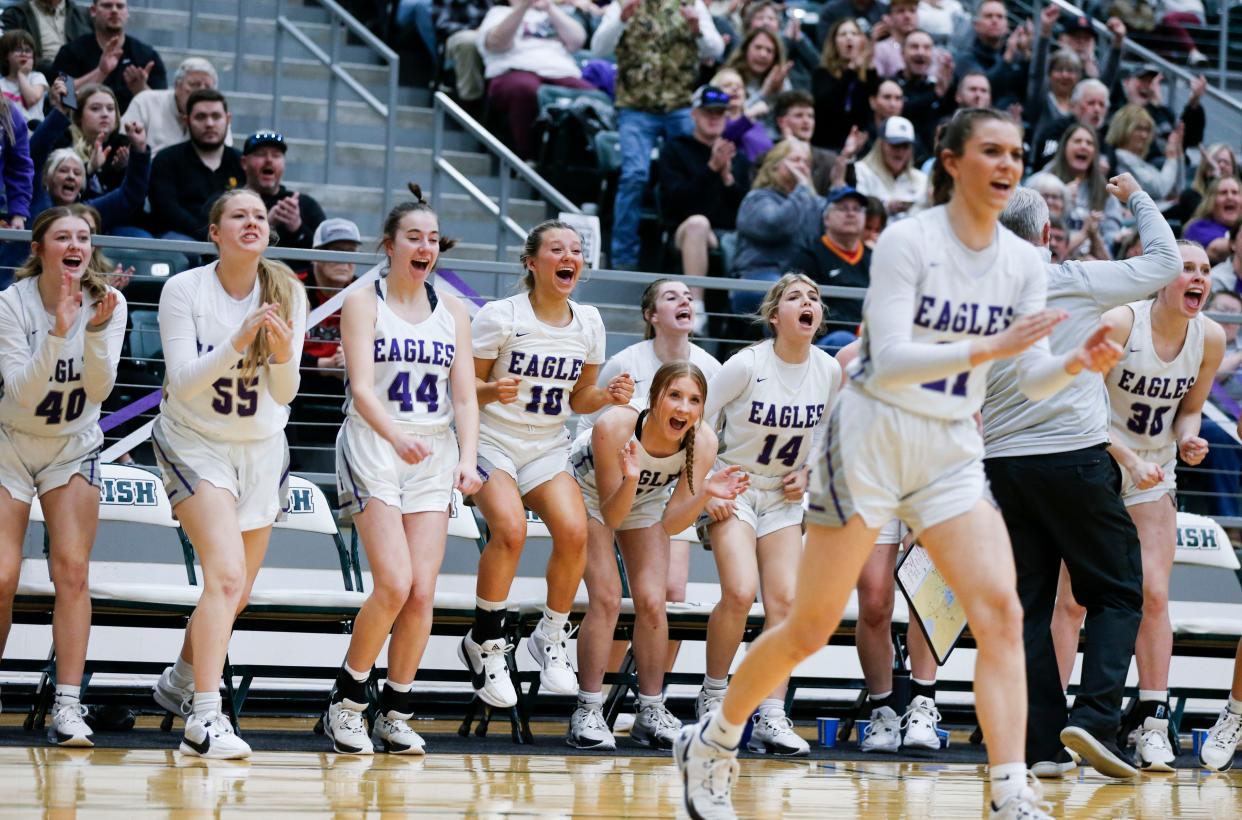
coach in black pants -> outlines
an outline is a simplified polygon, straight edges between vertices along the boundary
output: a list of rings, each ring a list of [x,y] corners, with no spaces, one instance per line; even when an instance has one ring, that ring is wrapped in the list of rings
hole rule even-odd
[[[1107,777],[1133,777],[1137,772],[1116,744],[1124,686],[1142,614],[1142,571],[1139,536],[1120,498],[1120,469],[1107,453],[1109,414],[1103,377],[1084,371],[1063,391],[1043,402],[1030,402],[1019,393],[1013,365],[1005,361],[992,368],[984,407],[985,467],[991,490],[1003,513],[1014,550],[1019,596],[1023,605],[1028,693],[1026,760],[1039,777],[1059,776],[1075,767],[1061,746],[1069,746]],[[1136,215],[1145,255],[1130,260],[1048,264],[1048,306],[1070,314],[1049,337],[1053,353],[1068,353],[1097,326],[1105,310],[1148,296],[1180,275],[1182,261],[1172,232],[1152,200],[1127,173],[1110,180],[1109,191]],[[1075,597],[1086,609],[1086,640],[1079,693],[1068,718],[1050,628],[1061,562],[1065,561]],[[1050,231],[1047,207],[1038,193],[1020,188],[1001,217],[1003,225],[1037,246],[1046,247]]]

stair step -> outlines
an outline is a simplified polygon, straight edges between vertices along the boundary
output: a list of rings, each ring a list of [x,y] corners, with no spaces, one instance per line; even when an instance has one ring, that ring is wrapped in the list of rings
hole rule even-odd
[[[296,42],[286,40],[286,50],[282,65],[282,77],[288,79],[304,79],[317,81],[322,92],[326,97],[330,72],[327,66],[306,54]],[[201,56],[211,61],[220,75],[231,75],[236,56],[232,50],[190,49],[175,46],[159,49],[166,66],[174,71],[177,65],[188,56]],[[382,102],[387,96],[389,69],[382,65],[343,61],[339,64],[361,85]],[[270,89],[273,75],[274,57],[270,54],[244,53],[242,62],[243,76],[265,80],[264,86]],[[232,86],[231,79],[221,82],[226,89]],[[353,94],[346,89],[344,93]]]
[[[130,3],[131,15],[137,17],[143,13],[154,11],[174,11],[188,13],[192,4],[195,18],[201,15],[237,16],[240,5],[239,0],[135,0]],[[292,20],[316,22],[326,22],[329,18],[329,13],[312,0],[283,0],[282,13]],[[246,0],[244,7],[246,16],[261,16],[271,20],[275,18],[278,4],[276,0]],[[132,30],[137,37],[142,35],[136,23]]]

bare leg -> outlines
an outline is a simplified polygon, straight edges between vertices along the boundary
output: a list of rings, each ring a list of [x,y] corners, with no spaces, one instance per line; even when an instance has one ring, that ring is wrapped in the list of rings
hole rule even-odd
[[[476,583],[476,593],[481,599],[498,602],[507,600],[526,537],[525,510],[515,481],[507,474],[497,470],[473,497],[488,524],[490,537],[480,557]]]
[[[57,657],[56,670],[57,683],[73,686],[80,685],[88,646],[92,612],[88,578],[89,561],[98,525],[99,490],[78,474],[65,485],[48,492],[41,497],[50,539],[50,570],[56,593],[56,601],[53,616],[53,641]]]
[[[3,654],[11,627],[14,600],[19,581],[21,562],[22,542],[28,524],[30,505],[12,498],[8,491],[0,486],[0,658]]]
[[[617,537],[624,558],[635,608],[635,622],[633,642],[639,682],[639,693],[648,696],[661,695],[667,663],[668,629],[666,608],[667,578],[669,559],[669,539],[661,524],[645,528],[618,532]]]
[[[708,677],[726,679],[744,633],[746,621],[758,591],[759,573],[756,552],[756,538],[753,528],[736,517],[731,517],[727,520],[710,525],[713,553],[719,574],[721,595],[709,618],[706,649],[706,670]]]
[[[1142,554],[1143,584],[1143,615],[1136,643],[1135,655],[1140,690],[1167,691],[1172,645],[1172,630],[1168,610],[1169,583],[1176,550],[1176,510],[1169,495],[1156,501],[1134,505],[1127,508],[1139,532]]]
[[[797,581],[798,558],[803,549],[801,527],[794,526],[783,528],[759,538],[757,544],[757,554],[762,598],[765,614],[764,632],[773,629],[787,618],[793,604]],[[772,691],[769,697],[783,700],[789,684],[787,680]]]
[[[1079,647],[1079,640],[1086,611],[1074,598],[1068,572],[1062,563],[1058,583],[1057,598],[1051,624],[1051,629],[1061,680],[1062,690],[1066,690],[1073,670]]]
[[[592,693],[602,691],[603,679],[606,669],[619,669],[620,659],[612,661],[614,646],[628,647],[627,641],[612,641],[620,609],[622,594],[619,574],[613,550],[613,530],[592,517],[588,522],[588,561],[584,572],[588,595],[588,607],[578,632],[577,653],[580,690]]]
[[[685,602],[689,571],[690,542],[673,540],[670,543],[670,555],[666,601],[672,603]],[[680,649],[680,641],[670,640],[668,645],[667,662],[667,671],[672,671]]]
[[[361,672],[371,669],[408,598],[412,585],[411,551],[406,539],[400,510],[373,498],[360,513],[354,516],[354,522],[372,570],[372,590],[356,617],[345,661],[351,669]]]
[[[411,584],[407,589],[407,598],[394,623],[388,657],[388,679],[400,683],[407,683],[413,681],[430,636],[434,610],[435,584],[443,559],[447,537],[448,511],[415,513],[402,516],[409,564],[412,570]]]
[[[531,490],[523,500],[546,524],[551,535],[552,547],[546,570],[548,608],[556,612],[568,612],[572,608],[575,595],[584,573],[586,561],[587,516],[581,491],[573,477],[568,472],[561,472],[549,481]]]
[[[718,241],[707,218],[701,215],[693,215],[679,225],[674,235],[674,242],[681,254],[682,270],[686,276],[707,276],[709,271],[709,252],[718,246]],[[700,300],[704,298],[704,290],[700,288],[690,288],[692,297]]]
[[[859,615],[855,639],[859,660],[868,691],[875,696],[893,689],[893,648],[890,634],[894,604],[895,584],[893,573],[897,551],[897,544],[877,544],[867,560],[858,579],[857,587]]]

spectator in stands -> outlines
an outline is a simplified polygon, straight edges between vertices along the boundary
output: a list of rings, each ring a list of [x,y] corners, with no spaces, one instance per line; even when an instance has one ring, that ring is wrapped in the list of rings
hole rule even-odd
[[[52,71],[65,73],[72,78],[77,89],[97,83],[106,85],[115,93],[118,103],[118,114],[125,111],[134,95],[149,88],[163,89],[167,87],[165,68],[159,55],[152,47],[125,33],[129,12],[127,0],[93,0],[90,10],[94,31],[67,42],[56,55]]]
[[[322,393],[330,396],[343,395],[344,359],[340,343],[340,310],[324,318],[317,326],[308,329],[301,360],[302,379],[300,393],[315,394],[322,404]],[[310,309],[314,310],[352,282],[355,277],[355,263],[314,261],[310,270],[299,275],[306,287]],[[361,244],[360,232],[356,224],[347,219],[333,218],[323,220],[314,232],[311,245],[317,250],[356,252]]]
[[[1115,150],[1118,172],[1129,172],[1158,204],[1167,204],[1174,199],[1184,186],[1184,165],[1181,138],[1183,130],[1180,126],[1171,133],[1166,143],[1164,164],[1160,168],[1147,161],[1148,150],[1155,136],[1155,122],[1144,107],[1128,103],[1114,114],[1109,126],[1106,140]]]
[[[1184,238],[1201,243],[1206,249],[1214,265],[1229,255],[1229,234],[1242,217],[1242,186],[1234,177],[1222,177],[1213,182],[1183,232]]]
[[[1084,77],[1099,79],[1111,88],[1116,80],[1121,56],[1121,50],[1127,31],[1124,23],[1119,17],[1110,17],[1107,22],[1107,26],[1112,36],[1111,46],[1103,68],[1097,62],[1097,37],[1093,22],[1088,17],[1071,15],[1063,18],[1058,33],[1058,41],[1062,48],[1072,51],[1082,62]],[[1045,23],[1041,16],[1041,26]]]
[[[887,79],[880,81],[868,99],[868,103],[872,114],[867,129],[869,136],[873,139],[877,138],[882,131],[883,124],[892,117],[902,116],[905,102],[904,92],[901,85],[893,80]]]
[[[148,193],[151,155],[145,144],[145,132],[140,123],[132,123],[126,126],[128,141],[128,157],[123,184],[116,189],[102,194],[95,193],[88,196],[86,167],[80,156],[71,148],[60,148],[52,151],[43,164],[32,208],[32,217],[49,208],[82,202],[94,208],[99,215],[96,232],[117,235],[149,237],[149,233],[138,226]]]
[[[141,122],[148,136],[148,146],[154,155],[164,148],[185,141],[190,137],[186,115],[186,105],[190,95],[195,91],[206,88],[215,89],[219,83],[217,73],[211,62],[201,57],[189,57],[182,61],[175,72],[173,89],[148,89],[136,94],[121,119],[123,125],[132,122]],[[230,146],[234,143],[231,128],[225,135],[225,144]]]
[[[928,57],[926,74],[930,73],[933,62],[938,67],[943,61],[949,64],[949,76],[952,77],[952,54],[946,50],[934,47],[934,37],[920,27],[919,6],[920,0],[893,0],[888,13],[885,17],[886,28],[891,35],[875,43],[873,54],[873,64],[878,74],[883,77],[892,77],[903,71],[907,64],[905,53],[906,41],[910,34],[919,31],[925,34],[932,43],[933,48]]]
[[[828,194],[822,218],[823,232],[819,239],[801,247],[789,262],[788,269],[804,272],[821,285],[869,288],[870,249],[863,244],[867,197],[851,187],[839,187]],[[825,297],[823,301],[828,323],[833,328],[818,344],[829,349],[838,349],[853,340],[862,318],[862,299]]]
[[[4,203],[0,208],[0,227],[22,230],[29,218],[32,198],[34,169],[29,150],[29,129],[20,111],[10,104],[0,101],[0,183],[3,189]],[[29,242],[14,242],[0,244],[0,291],[12,282],[14,269],[30,252]]]
[[[533,125],[538,109],[536,96],[539,86],[548,84],[571,88],[590,89],[591,85],[583,79],[572,53],[585,46],[586,33],[582,26],[557,3],[550,0],[513,0],[513,5],[492,7],[480,25],[480,51],[483,58],[489,103],[496,112],[506,118],[510,140],[515,152],[523,159],[534,159],[536,147]]]
[[[1236,440],[1218,424],[1207,418],[1203,418],[1199,435],[1209,443],[1208,454],[1197,468],[1178,469],[1178,497],[1187,511],[1216,516],[1238,516],[1241,512],[1239,501],[1242,484],[1242,461]],[[1237,370],[1242,364],[1242,346],[1237,322],[1220,321],[1226,337],[1226,346],[1223,359],[1217,370],[1210,394],[1212,403],[1227,414],[1233,422],[1242,418],[1242,377]],[[1213,274],[1213,293],[1208,310],[1212,313],[1236,317],[1242,314],[1242,298],[1236,290],[1216,290],[1215,268]]]
[[[768,103],[761,98],[748,102],[746,88],[739,73],[734,68],[722,68],[713,77],[710,84],[725,92],[730,98],[724,138],[734,142],[743,153],[749,163],[755,164],[774,144],[763,123],[768,111]]]
[[[937,124],[952,112],[953,102],[950,93],[953,89],[954,68],[951,55],[946,54],[938,59],[930,34],[917,29],[907,34],[903,47],[903,67],[891,78],[902,88],[904,100],[900,115],[910,120],[914,126],[921,158],[931,154],[934,148],[934,135]]]
[[[6,32],[23,30],[30,34],[34,42],[35,55],[34,68],[46,76],[53,73],[52,65],[61,46],[93,31],[91,19],[86,10],[71,0],[22,0],[0,12],[0,29]]]
[[[823,44],[820,65],[812,75],[812,93],[815,101],[816,127],[812,143],[818,147],[840,151],[853,127],[865,129],[871,125],[870,90],[877,76],[870,66],[869,42],[853,18],[846,18],[833,24]]]
[[[781,278],[798,249],[815,241],[821,232],[824,198],[817,194],[810,179],[811,146],[799,140],[783,140],[768,153],[757,173],[751,191],[745,195],[737,215],[737,250],[734,273],[741,278],[774,282]],[[748,291],[735,291],[731,293],[732,310],[738,314],[753,314],[764,294]]]
[[[1164,142],[1180,121],[1164,102],[1161,85],[1162,75],[1158,68],[1147,63],[1132,69],[1123,81],[1126,103],[1142,106],[1154,120],[1156,131],[1147,159],[1156,158],[1164,152]],[[1203,140],[1206,123],[1206,115],[1201,103],[1202,97],[1206,90],[1206,78],[1201,75],[1190,82],[1190,93],[1180,119],[1185,129],[1181,142],[1183,146],[1199,146]]]
[[[76,109],[68,110],[62,103],[67,81],[59,77],[54,82],[50,95],[51,111],[31,136],[30,145],[32,159],[36,168],[41,169],[52,150],[67,147],[74,149],[86,168],[85,195],[87,199],[121,188],[125,177],[128,138],[119,131],[116,98],[108,87],[94,84],[83,87],[78,93]]]
[[[855,164],[857,188],[863,195],[877,197],[884,205],[890,219],[900,219],[924,205],[927,198],[927,176],[913,163],[915,135],[913,125],[905,117],[891,117],[885,123],[878,139],[866,156]]]
[[[1158,0],[1161,26],[1178,44],[1179,53],[1185,54],[1188,66],[1199,66],[1209,63],[1209,58],[1198,47],[1185,27],[1189,25],[1194,26],[1202,26],[1206,18],[1205,6],[1201,0]],[[1227,24],[1228,14],[1223,24]]]
[[[696,85],[700,62],[718,60],[725,47],[703,0],[683,4],[678,0],[616,0],[607,9],[592,39],[592,51],[601,58],[615,53],[617,66],[616,94],[622,163],[615,201],[610,256],[613,267],[637,267],[641,248],[638,233],[642,197],[649,178],[651,153],[660,137],[668,143],[695,130],[687,106]],[[717,157],[712,162],[720,171],[730,163]],[[745,181],[736,182],[743,187],[736,201],[745,193]],[[705,315],[700,304],[697,315]]]
[[[240,154],[223,141],[232,121],[225,96],[215,89],[201,89],[191,94],[186,105],[190,136],[189,140],[166,148],[154,159],[149,195],[153,225],[161,238],[206,241],[209,204],[222,192],[242,185],[245,177]]]
[[[435,30],[438,40],[445,43],[446,60],[453,64],[456,91],[459,100],[468,103],[482,99],[484,92],[484,69],[479,47],[479,28],[485,16],[494,4],[492,0],[433,0]]]
[[[23,113],[29,127],[34,128],[43,118],[44,101],[48,90],[48,81],[43,73],[34,70],[34,42],[29,32],[22,30],[8,30],[0,39],[0,71],[4,72],[0,80],[0,92]]]
[[[826,26],[832,26],[843,20],[861,21],[868,31],[882,22],[889,9],[889,5],[881,0],[831,0],[821,9],[819,26],[822,32]]]
[[[787,60],[784,46],[779,36],[765,28],[755,28],[750,30],[740,45],[727,60],[726,66],[736,71],[741,77],[745,85],[748,103],[763,102],[770,108],[774,104],[776,96],[789,88],[787,79],[793,63]]]
[[[814,99],[809,92],[794,89],[780,94],[777,99],[773,116],[781,140],[795,138],[810,144],[815,130],[815,116]],[[829,190],[843,184],[846,167],[865,140],[865,133],[855,129],[840,153],[812,146],[811,178],[816,190]]]
[[[1052,264],[1061,264],[1069,259],[1069,232],[1063,217],[1050,217],[1049,224],[1049,235],[1048,246],[1050,254],[1050,260]],[[1140,245],[1139,251],[1140,255],[1142,250]]]
[[[710,85],[697,88],[692,97],[693,132],[668,139],[661,150],[659,164],[662,222],[674,231],[673,238],[681,257],[682,271],[686,275],[707,276],[710,251],[719,247],[719,232],[735,230],[739,206],[747,192],[751,166],[734,143],[723,137],[729,98],[722,90]],[[705,316],[701,289],[693,288],[696,315]]]
[[[1242,297],[1242,291],[1238,286],[1239,278],[1242,274],[1242,243],[1238,243],[1239,225],[1235,224],[1229,231],[1230,256],[1214,266],[1211,271],[1212,292],[1228,291]]]
[[[1101,131],[1106,123],[1109,107],[1109,90],[1101,81],[1094,79],[1084,79],[1076,85],[1071,95],[1071,114],[1050,119],[1037,130],[1031,143],[1033,156],[1032,163],[1035,168],[1040,168],[1056,154],[1062,137],[1068,128],[1076,124],[1088,126],[1096,134],[1097,142],[1102,138]]]
[[[1027,76],[1031,54],[1031,34],[1026,26],[1019,26],[1010,34],[1006,8],[1000,0],[985,0],[979,5],[974,22],[974,33],[969,45],[957,54],[957,64],[959,76],[977,70],[987,75],[997,106],[1005,106],[1016,100],[1020,101],[1025,94]]]
[[[1242,365],[1242,338],[1239,338],[1239,324],[1235,322],[1220,322],[1226,336],[1226,348],[1224,356],[1216,374],[1216,381],[1235,404],[1242,401],[1242,378],[1237,371]],[[1236,319],[1242,319],[1242,295],[1232,289],[1214,291],[1208,309],[1210,313],[1223,314]],[[1214,398],[1219,396],[1220,391],[1214,388],[1213,393]]]
[[[888,219],[887,211],[883,202],[874,196],[868,196],[867,201],[863,237],[864,245],[870,249],[874,249],[877,240],[887,225]]]
[[[1037,130],[1051,120],[1071,114],[1071,96],[1075,87],[1085,77],[1082,59],[1072,48],[1064,47],[1057,48],[1053,38],[1054,28],[1061,14],[1060,7],[1051,2],[1041,9],[1038,33],[1034,48],[1025,101],[1024,118]],[[1090,41],[1093,54],[1094,37]]]
[[[1059,177],[1045,171],[1033,175],[1026,180],[1025,186],[1037,191],[1044,199],[1049,209],[1050,216],[1054,219],[1063,219],[1066,215],[1066,206],[1070,198],[1067,186]]]
[[[805,90],[810,88],[810,76],[819,62],[819,52],[811,38],[802,32],[800,17],[791,16],[782,33],[781,26],[782,5],[772,0],[760,0],[747,6],[743,28],[748,32],[758,29],[764,29],[780,37],[790,64],[787,87]]]
[[[948,43],[958,31],[968,25],[970,16],[959,0],[919,0],[919,27],[931,34],[936,42],[940,44]]]
[[[1101,167],[1098,137],[1095,129],[1082,124],[1073,124],[1061,136],[1058,149],[1047,170],[1071,188],[1067,206],[1066,220],[1072,235],[1080,229],[1087,229],[1086,241],[1097,237],[1092,234],[1097,227],[1104,246],[1103,258],[1108,260],[1112,256],[1107,251],[1121,227],[1122,211],[1120,202],[1108,194],[1106,177]],[[1080,245],[1071,238],[1071,250],[1076,251]],[[1091,255],[1101,259],[1098,246]],[[1077,258],[1072,251],[1071,258]]]
[[[274,131],[264,130],[251,135],[244,143],[241,162],[247,188],[259,194],[268,210],[268,220],[271,226],[273,243],[285,247],[309,248],[319,226],[325,219],[324,210],[311,195],[290,191],[282,183],[288,146],[282,134]]]
[[[433,62],[436,58],[437,50],[436,28],[434,22],[434,12],[432,0],[396,0],[396,9],[394,20],[398,41],[402,43],[409,42],[415,35],[424,48],[426,57]]]
[[[992,108],[992,95],[990,82],[986,74],[978,71],[971,71],[961,76],[957,83],[955,99],[958,108]]]

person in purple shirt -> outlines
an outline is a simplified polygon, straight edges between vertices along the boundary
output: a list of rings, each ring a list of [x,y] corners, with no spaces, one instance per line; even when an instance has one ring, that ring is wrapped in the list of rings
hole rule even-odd
[[[4,204],[0,211],[0,228],[24,229],[26,221],[29,217],[33,190],[34,168],[29,149],[29,131],[24,115],[10,103],[0,106],[0,178],[3,182]],[[0,291],[11,283],[14,269],[25,258],[29,251],[28,242],[9,242],[0,247]]]
[[[726,125],[722,137],[737,145],[748,161],[753,165],[772,147],[773,141],[764,124],[769,108],[767,101],[760,100],[748,105],[745,85],[739,73],[732,68],[723,68],[716,73],[711,84],[727,94],[730,100],[726,113]]]
[[[1228,257],[1230,252],[1229,231],[1242,217],[1242,185],[1234,177],[1222,177],[1211,184],[1183,232],[1183,238],[1200,243],[1207,249],[1210,260],[1215,264]]]

